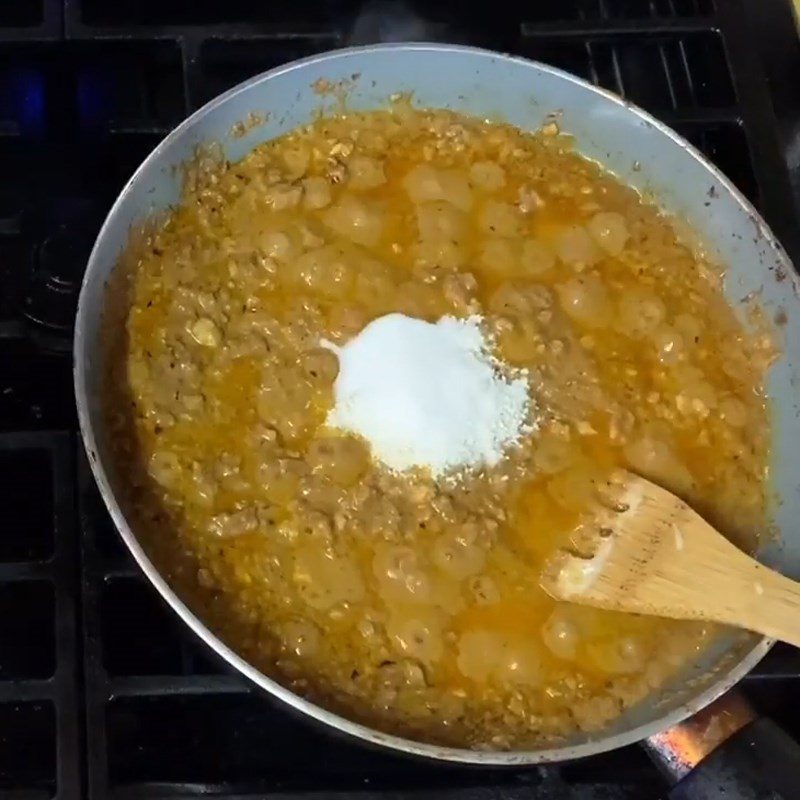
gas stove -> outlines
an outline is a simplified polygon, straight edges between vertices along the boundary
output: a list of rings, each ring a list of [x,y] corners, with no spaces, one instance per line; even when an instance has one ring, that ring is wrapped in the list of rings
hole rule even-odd
[[[137,798],[317,798],[497,800],[644,800],[660,797],[660,778],[642,749],[634,746],[567,765],[504,771],[452,767],[410,760],[329,734],[264,697],[214,662],[165,609],[126,554],[98,497],[77,436],[71,377],[71,335],[79,284],[94,235],[115,196],[140,161],[174,125],[205,101],[244,78],[296,58],[332,48],[377,41],[426,40],[469,43],[545,61],[610,89],[659,116],[703,150],[759,208],[794,258],[800,264],[800,106],[791,77],[800,71],[800,46],[789,0],[545,0],[483,4],[386,0],[279,0],[267,5],[236,0],[7,0],[0,8],[0,483],[4,511],[0,525],[0,797],[11,800]],[[744,691],[759,708],[799,737],[800,653],[778,646],[744,683]]]

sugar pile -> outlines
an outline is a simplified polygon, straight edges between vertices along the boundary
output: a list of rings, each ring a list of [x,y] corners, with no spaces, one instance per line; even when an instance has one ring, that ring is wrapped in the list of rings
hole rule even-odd
[[[414,467],[428,468],[434,476],[458,469],[497,464],[507,447],[517,442],[526,431],[529,402],[527,381],[523,374],[507,377],[490,354],[478,317],[463,319],[443,317],[434,324],[400,314],[389,314],[373,321],[341,348],[327,341],[321,344],[338,354],[340,370],[334,386],[335,404],[325,421],[328,426],[360,435],[370,443],[374,457],[393,470],[402,471]]]

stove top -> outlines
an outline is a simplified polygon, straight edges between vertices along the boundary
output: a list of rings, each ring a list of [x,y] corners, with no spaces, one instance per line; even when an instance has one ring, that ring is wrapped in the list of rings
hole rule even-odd
[[[127,556],[100,502],[77,438],[71,378],[71,331],[79,283],[94,234],[117,192],[144,156],[178,121],[211,97],[244,78],[294,58],[352,43],[416,39],[464,42],[540,59],[603,85],[655,113],[701,148],[756,204],[799,264],[800,106],[791,76],[799,74],[800,52],[789,0],[540,0],[528,3],[505,0],[473,7],[454,0],[313,0],[264,4],[233,0],[8,0],[0,5],[0,479],[4,512],[0,521],[0,797],[11,800],[224,797],[506,800],[646,800],[660,796],[660,779],[641,748],[633,747],[567,765],[504,771],[449,767],[413,761],[333,736],[250,690],[241,679],[222,670],[167,612]],[[752,701],[800,737],[795,709],[800,701],[800,653],[778,646],[743,684]]]

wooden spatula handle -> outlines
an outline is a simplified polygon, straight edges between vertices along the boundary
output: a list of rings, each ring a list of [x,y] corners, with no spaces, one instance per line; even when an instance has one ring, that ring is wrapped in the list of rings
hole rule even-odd
[[[746,628],[800,647],[800,584],[766,567],[732,547],[735,557],[725,564],[727,574],[721,576],[720,585],[707,587],[707,596],[704,606],[709,619]]]
[[[626,474],[617,508],[599,511],[581,530],[591,546],[589,558],[565,549],[551,559],[542,574],[541,585],[556,598],[609,609],[681,619],[705,620],[738,626],[800,646],[800,585],[764,566],[733,545],[682,500],[639,476]]]
[[[690,518],[681,521],[682,546],[679,559],[659,559],[658,563],[649,565],[654,572],[649,581],[649,598],[652,604],[654,590],[660,583],[664,590],[664,607],[659,611],[666,616],[703,619],[741,627],[800,646],[800,584],[761,564],[726,540],[709,524],[694,512]],[[685,571],[675,575],[680,566],[678,562],[704,565],[695,585],[687,587]],[[679,579],[682,586],[676,594],[674,584]]]
[[[741,627],[800,646],[800,584],[766,567],[721,537],[717,531],[694,512],[691,517],[681,521],[681,551],[649,561],[647,581],[647,601],[640,606],[640,612],[676,618],[702,619]],[[694,582],[687,582],[686,565],[704,565]],[[628,597],[639,598],[637,585],[633,580]],[[663,535],[658,544],[663,547]],[[626,610],[634,610],[629,603]],[[663,602],[658,602],[663,592]]]

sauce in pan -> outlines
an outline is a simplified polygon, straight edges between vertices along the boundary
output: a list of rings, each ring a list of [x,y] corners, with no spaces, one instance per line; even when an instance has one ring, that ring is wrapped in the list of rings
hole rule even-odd
[[[762,525],[770,428],[762,386],[773,348],[766,338],[747,337],[722,295],[720,270],[680,242],[668,218],[596,164],[581,158],[551,124],[534,134],[441,111],[416,111],[401,103],[390,110],[326,119],[257,148],[239,163],[208,166],[189,179],[182,201],[159,230],[131,252],[125,332],[110,367],[107,400],[137,531],[160,567],[215,631],[250,661],[308,697],[371,725],[428,741],[494,749],[526,747],[602,726],[661,685],[704,646],[712,632],[709,626],[617,614],[555,603],[537,586],[540,563],[570,532],[608,469],[624,464],[679,493],[740,545]],[[393,472],[372,455],[369,441],[328,425],[340,359],[324,341],[342,348],[371,322],[392,312],[433,323],[444,317],[477,318],[499,377],[524,376],[529,396],[526,426],[494,464],[478,463],[434,477],[424,466]]]

